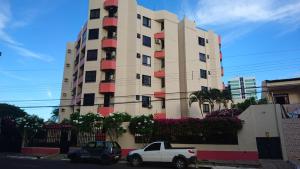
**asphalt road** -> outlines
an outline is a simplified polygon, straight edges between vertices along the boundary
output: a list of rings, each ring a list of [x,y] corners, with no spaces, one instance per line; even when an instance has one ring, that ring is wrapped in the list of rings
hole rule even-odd
[[[86,163],[71,163],[68,161],[56,160],[48,160],[38,159],[34,160],[28,159],[3,158],[1,156],[0,161],[0,169],[140,169],[131,167],[126,164],[122,163],[111,165],[106,165]],[[139,168],[144,169],[170,169],[173,167],[167,166],[163,166],[156,164],[148,164],[141,167]]]

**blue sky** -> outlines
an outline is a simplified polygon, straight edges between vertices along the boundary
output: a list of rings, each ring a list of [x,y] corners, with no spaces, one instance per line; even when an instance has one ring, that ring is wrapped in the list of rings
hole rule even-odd
[[[230,77],[238,76],[255,76],[259,86],[262,80],[270,79],[300,77],[300,0],[224,0],[139,0],[140,4],[155,10],[165,9],[177,14],[181,18],[185,16],[197,22],[200,27],[213,30],[222,36],[222,48],[224,60],[225,75],[223,79],[226,83]],[[33,106],[59,105],[60,93],[66,42],[74,41],[80,28],[87,19],[87,1],[61,0],[0,0],[0,50],[3,54],[0,58],[0,102],[6,101],[27,100],[54,99],[53,101],[39,102],[8,102],[22,107]],[[37,114],[44,118],[49,118],[52,108],[40,108],[38,109],[26,109],[28,113]]]

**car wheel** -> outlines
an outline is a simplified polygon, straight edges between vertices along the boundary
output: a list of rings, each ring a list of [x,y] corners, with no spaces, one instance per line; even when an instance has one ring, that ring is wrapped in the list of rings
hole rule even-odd
[[[187,168],[187,164],[185,160],[182,158],[178,158],[174,160],[173,164],[176,169],[183,169]]]
[[[141,165],[142,164],[142,160],[138,155],[134,155],[134,157],[133,155],[130,162],[133,167],[137,167]]]

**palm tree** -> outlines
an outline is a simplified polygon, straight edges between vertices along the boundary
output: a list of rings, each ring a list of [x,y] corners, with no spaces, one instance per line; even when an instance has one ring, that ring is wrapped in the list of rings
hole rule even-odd
[[[60,109],[56,108],[52,110],[54,111],[51,112],[51,116],[49,120],[50,121],[54,123],[56,123],[58,120],[59,114],[59,110]]]
[[[206,102],[205,95],[204,91],[198,91],[191,93],[189,97],[189,106],[190,106],[193,104],[191,103],[198,102],[200,110],[201,116],[204,117],[202,108],[202,104],[204,104],[205,100]]]
[[[226,109],[228,108],[228,102],[231,101],[233,103],[232,95],[230,90],[228,89],[224,89],[226,90],[223,90],[221,94],[222,98],[221,101],[222,99],[223,104]]]
[[[209,98],[210,102],[209,100],[211,106],[211,110],[214,111],[214,103],[217,103],[219,107],[219,111],[221,108],[222,98],[222,94],[220,90],[218,89],[210,89],[208,95],[209,93]]]

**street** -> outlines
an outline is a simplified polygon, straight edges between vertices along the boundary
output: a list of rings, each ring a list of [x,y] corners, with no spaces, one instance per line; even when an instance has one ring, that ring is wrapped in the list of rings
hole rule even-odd
[[[0,168],[5,169],[100,169],[98,168],[105,169],[120,169],[118,168],[127,169],[138,169],[138,168],[134,168],[129,166],[125,163],[110,165],[105,165],[89,163],[70,163],[69,161],[55,160],[48,160],[36,159],[38,160],[25,159],[5,158],[1,157],[0,160]],[[150,164],[139,168],[147,169],[167,169],[172,167],[167,165],[163,166],[154,164]]]

